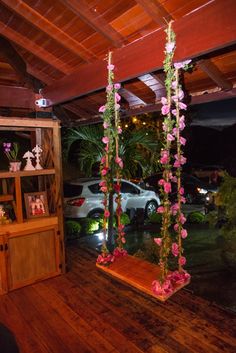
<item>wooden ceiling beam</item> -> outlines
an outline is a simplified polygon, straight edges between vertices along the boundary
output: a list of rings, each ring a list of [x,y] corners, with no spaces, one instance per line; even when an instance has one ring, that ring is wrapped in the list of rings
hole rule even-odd
[[[56,69],[64,73],[64,74],[68,74],[72,72],[74,70],[73,69],[59,59],[57,57],[50,53],[45,49],[39,46],[35,43],[26,37],[22,35],[18,32],[6,25],[4,22],[0,21],[0,34],[7,38],[11,41],[15,43],[31,53]]]
[[[143,9],[158,25],[162,26],[166,26],[169,21],[173,18],[157,0],[136,0],[136,1]]]
[[[216,83],[218,87],[225,91],[230,90],[234,87],[233,86],[232,84],[224,75],[213,62],[209,59],[198,60],[197,64],[200,68],[203,71]]]
[[[191,101],[189,105],[194,105],[211,102],[234,98],[236,97],[236,88],[235,88],[230,91],[220,91],[206,94],[193,96],[191,97]],[[158,103],[157,104],[153,104],[147,105],[146,106],[134,109],[126,110],[122,115],[122,117],[130,116],[134,115],[138,115],[160,111],[161,111],[162,104]]]
[[[62,2],[73,12],[78,16],[89,26],[99,33],[109,41],[116,47],[120,47],[125,43],[125,39],[110,25],[96,12],[91,10],[86,1],[80,0],[63,0]]]
[[[0,51],[7,61],[19,76],[23,83],[25,83],[27,87],[33,89],[36,93],[40,89],[44,87],[44,86],[43,82],[42,82],[27,72],[27,66],[24,60],[23,59],[9,41],[3,37],[0,36]]]
[[[35,27],[42,31],[55,40],[66,49],[71,51],[72,53],[81,58],[86,62],[96,59],[96,56],[85,47],[55,25],[31,7],[24,2],[20,0],[1,0],[8,8],[16,13],[22,17]]]
[[[21,87],[5,86],[0,86],[0,106],[2,107],[15,108],[25,108],[34,109],[35,107],[35,95],[32,90],[30,90],[26,88]]]
[[[235,19],[236,5],[236,0],[231,0],[219,1],[217,0],[184,17],[177,20],[173,23],[173,28],[176,34],[178,44],[175,53],[175,61],[181,61],[190,58],[197,58],[203,55],[232,45],[236,43],[236,23]],[[114,71],[116,82],[123,82],[147,73],[157,71],[162,69],[164,57],[165,35],[165,31],[156,31],[129,45],[116,50],[113,54],[113,62],[115,66],[115,71]],[[104,88],[107,83],[107,63],[103,60],[97,60],[96,62],[85,65],[76,71],[42,90],[43,95],[51,105],[70,100]]]
[[[92,118],[90,117],[94,115],[92,114],[90,115],[89,113],[82,108],[77,105],[75,104],[77,103],[69,103],[62,106],[67,110],[70,111],[76,115],[82,118]]]
[[[146,104],[145,102],[136,95],[130,91],[124,88],[120,88],[119,90],[119,94],[128,102],[130,108],[140,106],[145,106]]]
[[[156,101],[160,100],[161,96],[162,97],[165,92],[165,88],[162,82],[161,84],[160,81],[152,74],[146,74],[138,77],[138,79],[144,83],[148,88],[154,92],[156,97]]]

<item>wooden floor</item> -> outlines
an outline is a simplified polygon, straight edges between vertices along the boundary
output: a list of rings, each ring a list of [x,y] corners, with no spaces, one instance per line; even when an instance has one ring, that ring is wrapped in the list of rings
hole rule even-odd
[[[68,259],[71,269],[67,274],[20,289],[0,297],[0,321],[6,325],[14,332],[22,353],[104,353],[108,352],[137,353],[179,353],[204,352],[208,353],[221,352],[236,352],[236,315],[227,312],[195,296],[185,290],[181,290],[170,298],[166,303],[162,303],[110,278],[97,269],[95,265],[96,254],[91,250],[81,249],[72,246],[68,251]]]

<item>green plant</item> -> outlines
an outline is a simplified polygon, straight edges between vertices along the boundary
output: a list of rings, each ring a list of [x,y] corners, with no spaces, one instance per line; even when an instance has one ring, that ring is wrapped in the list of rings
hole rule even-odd
[[[188,216],[187,219],[189,223],[194,223],[201,224],[206,222],[206,217],[203,213],[196,211],[195,212],[191,212]]]
[[[76,221],[71,220],[67,220],[65,223],[65,228],[66,234],[68,239],[74,239],[78,237],[80,233],[82,228],[80,223]]]
[[[153,223],[161,224],[162,220],[162,215],[159,213],[154,212],[150,214],[149,217],[148,216],[150,222]]]
[[[129,217],[128,214],[124,213],[122,213],[121,216],[121,224],[125,225],[129,225],[130,223],[131,222]]]
[[[99,221],[99,219],[97,219],[87,218],[85,222],[85,230],[86,234],[92,234],[97,231],[101,228]]]

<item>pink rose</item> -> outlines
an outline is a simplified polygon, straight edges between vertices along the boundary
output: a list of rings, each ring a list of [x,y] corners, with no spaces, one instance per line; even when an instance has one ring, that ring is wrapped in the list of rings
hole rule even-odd
[[[115,83],[114,86],[115,89],[118,90],[121,88],[121,84],[119,83]]]
[[[115,101],[118,102],[121,100],[121,96],[116,92],[115,93]]]
[[[105,144],[108,144],[109,142],[109,137],[105,136],[102,138],[102,142]]]
[[[101,175],[104,176],[107,174],[108,170],[108,168],[103,168],[101,171]]]
[[[107,188],[106,186],[103,186],[99,189],[104,193],[106,193],[108,189]]]
[[[120,157],[116,157],[115,160],[115,161],[119,166],[122,170],[123,168],[123,162],[121,158]]]
[[[187,109],[187,105],[182,102],[179,102],[179,108],[185,110]]]
[[[166,193],[170,193],[171,191],[171,183],[167,182],[165,182],[164,187],[164,192]]]
[[[104,155],[101,159],[101,163],[104,164],[106,161],[106,157]]]
[[[161,246],[162,242],[162,238],[154,238],[154,242],[159,246]]]
[[[162,115],[167,115],[170,111],[170,107],[167,105],[163,105],[161,109]]]
[[[116,67],[112,64],[108,64],[110,65],[107,65],[107,69],[111,71],[115,69],[113,68]]]
[[[185,192],[183,187],[180,187],[179,193],[181,194],[179,195],[184,195],[184,191]]]
[[[186,263],[186,258],[183,256],[181,256],[178,261],[179,265],[184,266]]]
[[[167,140],[171,142],[171,141],[175,140],[174,136],[169,133],[167,135]]]
[[[162,186],[165,184],[165,180],[164,179],[160,179],[158,182],[159,185]]]
[[[179,252],[179,248],[177,243],[173,243],[172,246],[172,250],[171,248],[172,254],[176,257],[177,257]]]
[[[163,206],[159,206],[157,209],[157,213],[163,213],[164,211],[164,207]]]
[[[179,217],[179,221],[182,225],[183,224],[186,222],[186,219],[183,213],[181,213]]]
[[[166,53],[171,53],[173,50],[175,46],[175,42],[170,42],[166,43],[165,47]]]
[[[119,126],[117,130],[118,134],[121,134],[122,132],[122,130]]]
[[[100,107],[99,110],[100,113],[104,113],[106,109],[106,106],[104,105]]]
[[[104,217],[107,218],[110,216],[110,212],[106,209],[104,212]]]
[[[169,160],[169,152],[165,150],[162,150],[161,153],[161,157],[160,162],[163,164],[168,164]]]
[[[179,210],[179,206],[176,202],[175,204],[171,206],[171,211],[173,215],[176,215],[178,210]]]
[[[188,233],[186,229],[182,229],[181,232],[181,237],[184,239],[187,237]]]
[[[112,83],[111,85],[110,83],[106,88],[106,92],[108,92],[108,93],[112,91],[113,87]]]
[[[161,100],[162,105],[167,105],[167,98],[166,97],[162,97]]]
[[[177,111],[178,110],[174,109],[171,111],[174,116],[178,115],[177,114]]]
[[[106,122],[104,122],[103,125],[104,129],[107,129],[109,126],[110,125]]]
[[[179,224],[175,224],[174,227],[174,229],[177,233],[179,230]]]
[[[185,145],[186,143],[186,139],[184,137],[180,137],[180,143],[181,145]]]

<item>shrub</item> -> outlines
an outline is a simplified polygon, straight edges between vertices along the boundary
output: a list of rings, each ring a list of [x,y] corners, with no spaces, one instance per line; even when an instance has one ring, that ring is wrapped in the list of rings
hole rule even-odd
[[[97,219],[87,218],[85,222],[85,230],[86,234],[93,234],[94,232],[99,230],[101,226],[100,223],[100,219]]]
[[[80,223],[76,221],[71,220],[67,220],[65,223],[65,228],[66,234],[68,239],[73,239],[78,238],[82,228]]]
[[[149,221],[152,223],[156,223],[161,224],[162,219],[162,215],[159,213],[154,212],[150,214],[149,217]]]
[[[206,217],[203,213],[196,211],[195,212],[191,212],[188,216],[187,219],[189,223],[194,223],[201,224],[206,222]]]
[[[124,213],[122,213],[121,218],[121,224],[125,225],[129,225],[131,222],[129,217],[128,214]]]

